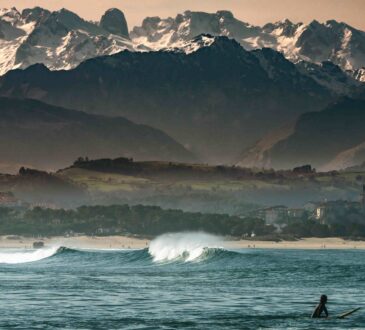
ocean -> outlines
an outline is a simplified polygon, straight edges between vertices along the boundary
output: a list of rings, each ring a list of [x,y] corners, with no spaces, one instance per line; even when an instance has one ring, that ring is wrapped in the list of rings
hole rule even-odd
[[[270,250],[250,249],[230,250],[216,237],[203,234],[173,234],[162,236],[154,240],[148,248],[139,250],[85,250],[66,247],[48,247],[38,250],[0,249],[0,329],[365,329],[365,323],[365,250]],[[327,294],[330,319],[311,319],[310,316],[318,301],[321,294]],[[357,307],[364,307],[346,319],[335,319],[336,315]]]

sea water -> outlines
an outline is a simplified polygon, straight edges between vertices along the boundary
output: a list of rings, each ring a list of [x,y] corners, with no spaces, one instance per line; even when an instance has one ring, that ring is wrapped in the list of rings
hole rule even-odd
[[[153,241],[149,248],[138,250],[85,250],[60,247],[54,247],[37,250],[0,250],[0,329],[261,329],[365,329],[365,323],[365,250],[267,250],[251,249],[227,250],[219,239],[209,235],[199,234],[176,234],[163,236]],[[357,307],[364,307],[347,319],[311,319],[310,316],[321,294],[328,294],[328,310],[332,316]]]

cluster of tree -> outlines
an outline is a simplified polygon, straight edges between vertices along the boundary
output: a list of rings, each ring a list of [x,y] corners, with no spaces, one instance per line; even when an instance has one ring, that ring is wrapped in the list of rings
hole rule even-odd
[[[118,234],[144,236],[154,236],[169,232],[192,231],[202,231],[218,235],[238,237],[250,237],[253,232],[257,236],[268,236],[275,237],[277,229],[273,226],[265,224],[264,220],[252,216],[244,218],[222,214],[184,212],[180,210],[165,210],[156,206],[144,206],[112,205],[110,206],[83,206],[76,209],[46,209],[37,207],[32,209],[0,208],[0,235],[55,236],[77,233],[89,235],[114,235]],[[365,222],[350,221],[346,218],[330,224],[321,224],[317,220],[303,219],[289,219],[282,227],[282,234],[287,236],[298,237],[365,237]]]
[[[160,207],[144,206],[112,205],[114,206],[83,206],[74,210],[56,209],[58,210],[37,208],[23,211],[9,208],[0,208],[0,235],[40,235],[49,236],[64,235],[68,233],[81,233],[89,235],[98,235],[127,234],[143,236],[153,236],[169,232],[190,231],[202,231],[219,235],[229,235],[239,237],[253,234],[260,235],[271,235],[276,229],[272,226],[267,226],[262,219],[250,218],[243,219],[239,217],[220,214],[209,214],[185,212],[178,210],[164,210]]]
[[[91,160],[87,157],[79,157],[74,163],[72,167],[81,168],[96,171],[127,174],[150,176],[172,175],[203,179],[209,179],[219,177],[223,177],[233,179],[260,179],[267,180],[296,179],[305,175],[310,177],[316,175],[316,172],[311,165],[306,165],[289,170],[284,170],[276,171],[273,169],[265,169],[245,168],[237,166],[226,166],[220,165],[216,166],[212,166],[201,164],[194,164],[171,162],[141,162],[135,161],[131,158],[101,159]]]

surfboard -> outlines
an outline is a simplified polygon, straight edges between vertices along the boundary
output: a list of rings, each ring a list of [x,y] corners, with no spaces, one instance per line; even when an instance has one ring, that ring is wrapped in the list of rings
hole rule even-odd
[[[355,309],[345,312],[337,316],[338,319],[342,319],[347,317],[347,316],[351,315],[360,309],[361,308],[355,308]]]

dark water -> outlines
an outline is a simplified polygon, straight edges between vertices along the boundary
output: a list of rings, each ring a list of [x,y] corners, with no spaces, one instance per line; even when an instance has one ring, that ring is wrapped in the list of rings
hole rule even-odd
[[[365,329],[365,324],[365,251],[305,250],[244,250],[230,251],[219,249],[206,249],[202,252],[193,247],[183,252],[174,250],[170,242],[163,253],[173,250],[170,261],[155,262],[151,254],[157,259],[162,243],[150,254],[148,250],[120,251],[92,251],[65,249],[32,252],[33,258],[41,260],[23,263],[30,256],[29,251],[18,254],[13,251],[0,251],[0,262],[19,262],[15,264],[0,264],[0,329],[225,329]],[[313,320],[309,317],[321,293],[326,293],[329,297],[328,307],[330,314],[335,315],[356,307],[364,308],[346,319]],[[193,260],[188,262],[190,252]],[[176,259],[174,253],[181,257]]]

